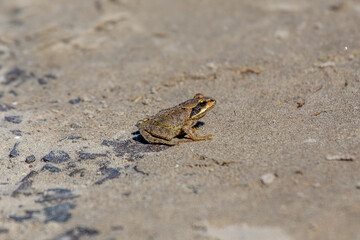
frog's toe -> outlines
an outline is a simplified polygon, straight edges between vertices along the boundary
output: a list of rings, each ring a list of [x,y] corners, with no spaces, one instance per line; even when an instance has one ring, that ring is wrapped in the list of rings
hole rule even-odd
[[[210,134],[204,137],[206,140],[213,140],[212,134]]]

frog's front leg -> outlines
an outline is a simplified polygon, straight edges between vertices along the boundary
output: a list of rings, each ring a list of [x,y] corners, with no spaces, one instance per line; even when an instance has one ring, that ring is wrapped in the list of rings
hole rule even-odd
[[[212,140],[212,135],[210,134],[211,135],[201,136],[197,136],[196,132],[195,132],[194,128],[193,128],[189,125],[184,125],[182,128],[182,129],[191,139],[191,140],[195,141],[208,140]]]
[[[172,140],[168,140],[164,139],[154,136],[148,132],[144,129],[139,129],[140,133],[145,139],[148,143],[155,143],[168,145],[173,146],[179,144],[172,139]]]

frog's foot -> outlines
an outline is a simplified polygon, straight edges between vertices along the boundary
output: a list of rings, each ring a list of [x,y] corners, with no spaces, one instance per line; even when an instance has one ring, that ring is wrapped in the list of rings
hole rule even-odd
[[[213,139],[211,134],[204,136],[198,136],[195,138],[190,138],[194,141],[198,141],[207,140],[212,140]]]
[[[210,135],[207,135],[199,138],[204,138],[204,140],[213,140],[212,135],[213,134],[208,134]]]
[[[156,137],[152,135],[145,130],[141,129],[140,132],[140,133],[148,143],[164,144],[167,145],[173,146],[178,144],[178,143],[172,140],[168,140]]]
[[[192,141],[197,141],[208,140],[212,140],[212,136],[211,134],[206,136],[197,136],[196,132],[195,131],[192,127],[185,126],[184,125],[183,130],[188,136]]]

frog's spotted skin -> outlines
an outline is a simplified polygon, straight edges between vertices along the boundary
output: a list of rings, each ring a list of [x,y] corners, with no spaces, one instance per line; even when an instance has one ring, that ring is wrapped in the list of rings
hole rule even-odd
[[[211,135],[201,137],[196,135],[196,133],[193,127],[199,119],[205,116],[216,104],[216,100],[210,97],[206,97],[198,93],[192,98],[174,107],[163,110],[151,117],[139,121],[136,125],[139,129],[141,135],[150,143],[154,143],[170,145],[176,145],[182,142],[190,141],[211,140]],[[176,137],[185,133],[190,139],[173,139]]]

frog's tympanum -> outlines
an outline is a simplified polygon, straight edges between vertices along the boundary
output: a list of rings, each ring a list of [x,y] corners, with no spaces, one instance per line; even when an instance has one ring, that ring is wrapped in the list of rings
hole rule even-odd
[[[154,143],[170,145],[176,145],[181,142],[189,141],[212,140],[211,135],[201,137],[196,135],[194,127],[198,120],[206,115],[206,113],[214,107],[216,103],[215,99],[210,97],[206,97],[198,93],[192,98],[174,107],[163,110],[151,117],[139,121],[136,125],[139,129],[141,135],[150,143]],[[189,137],[186,139],[175,139],[177,136],[186,134]]]

